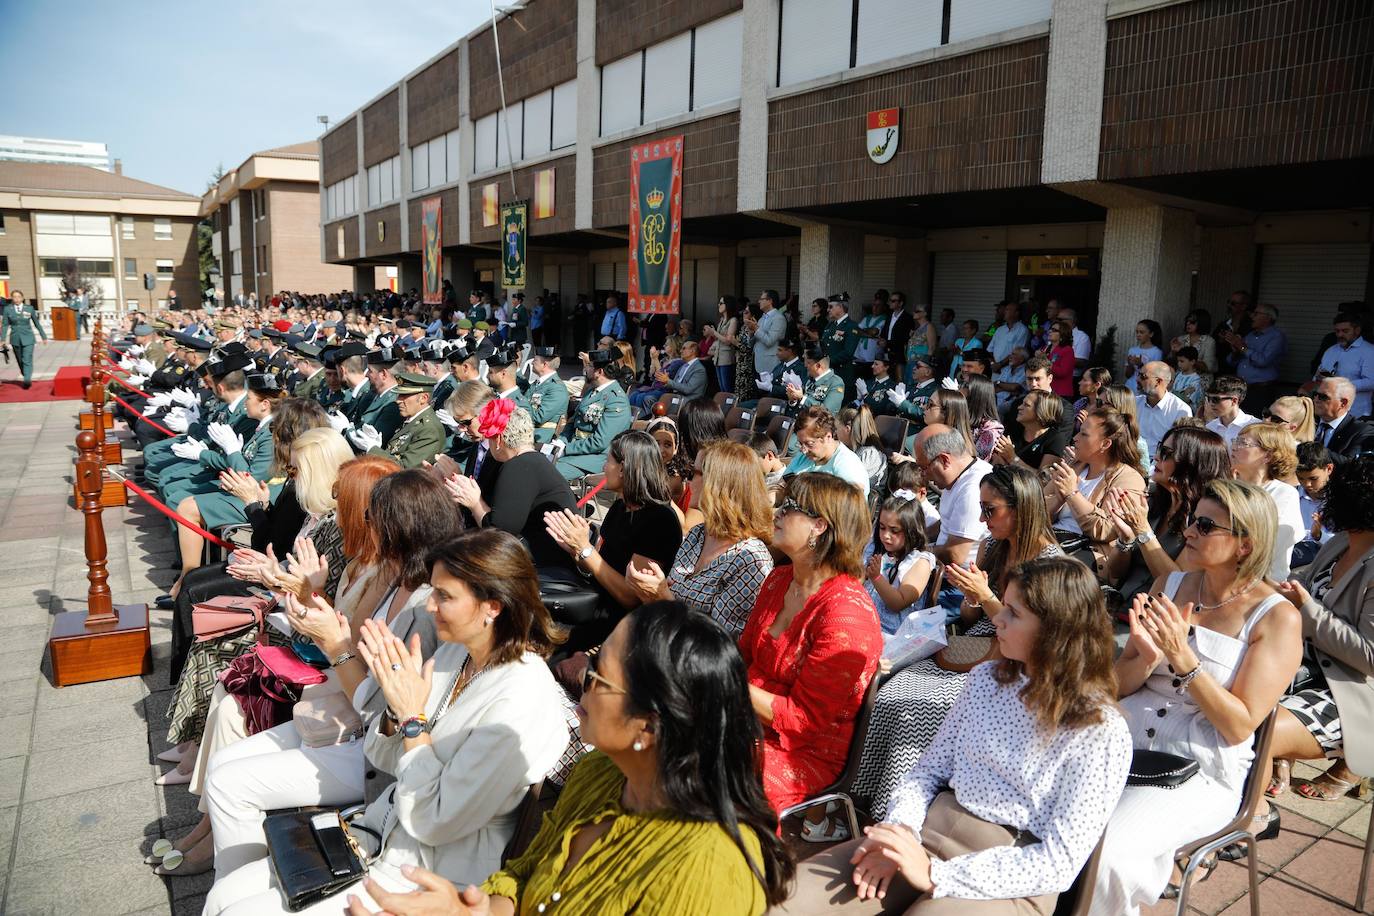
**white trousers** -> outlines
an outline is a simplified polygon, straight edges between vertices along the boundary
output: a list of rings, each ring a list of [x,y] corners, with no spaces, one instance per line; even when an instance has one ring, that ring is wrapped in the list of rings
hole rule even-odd
[[[207,810],[204,794],[204,787],[210,758],[215,752],[238,742],[247,737],[246,721],[237,700],[226,692],[222,683],[216,683],[212,696],[206,723],[197,750],[197,756],[189,788],[192,793],[201,797],[197,808],[203,815]]]
[[[217,880],[206,899],[202,916],[289,916],[290,912],[286,907],[268,859],[262,859],[249,863]],[[347,912],[349,895],[357,896],[371,913],[382,909],[366,892],[363,882],[359,881],[334,895],[296,912],[302,914],[338,916]],[[389,892],[410,892],[417,886],[384,865],[374,865],[367,875]]]
[[[345,806],[363,801],[365,764],[362,739],[319,748],[304,747],[294,724],[288,722],[218,750],[210,757],[203,799],[212,824],[216,872],[223,876],[267,855],[262,823],[266,810],[313,805]]]

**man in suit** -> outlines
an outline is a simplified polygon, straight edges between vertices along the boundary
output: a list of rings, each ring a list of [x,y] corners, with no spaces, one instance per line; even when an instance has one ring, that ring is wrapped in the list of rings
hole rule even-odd
[[[668,391],[681,395],[685,401],[697,399],[704,395],[707,387],[707,375],[706,370],[699,357],[699,343],[693,339],[683,343],[681,354],[683,364],[672,378],[660,371],[656,376],[657,381],[665,385]]]
[[[1337,466],[1364,452],[1374,451],[1374,426],[1354,416],[1351,409],[1356,397],[1356,388],[1350,380],[1336,375],[1322,379],[1312,396],[1314,413],[1318,421],[1313,441],[1326,447]]]
[[[14,289],[0,319],[0,337],[11,346],[22,374],[22,388],[30,389],[33,368],[34,330],[45,344],[48,339],[39,319],[36,309],[26,303],[24,293]]]
[[[510,310],[510,324],[508,330],[508,338],[510,342],[521,347],[527,342],[530,319],[530,312],[525,303],[525,293],[516,291],[511,298],[512,304]]]
[[[627,397],[614,376],[614,363],[619,354],[618,350],[596,350],[588,354],[587,384],[572,420],[570,434],[566,431],[562,440],[566,445],[556,467],[565,478],[571,480],[602,471],[612,438],[630,428],[632,420]]]
[[[777,350],[779,343],[786,334],[787,326],[786,316],[778,309],[778,294],[775,290],[770,289],[761,291],[758,301],[762,314],[756,322],[745,312],[744,322],[753,334],[754,340],[753,344],[755,368],[757,372],[773,371],[778,364],[780,358]]]
[[[902,291],[893,291],[889,298],[889,312],[883,334],[889,372],[892,378],[899,380],[905,377],[906,348],[911,334],[915,327],[914,316],[906,309],[906,297]]]

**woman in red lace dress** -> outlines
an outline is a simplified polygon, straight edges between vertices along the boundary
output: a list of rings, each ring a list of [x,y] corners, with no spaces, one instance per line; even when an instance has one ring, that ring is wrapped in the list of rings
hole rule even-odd
[[[836,780],[843,768],[853,735],[855,719],[883,649],[876,610],[863,586],[861,557],[870,525],[866,502],[857,488],[833,475],[811,472],[792,478],[786,499],[775,513],[773,545],[791,558],[791,566],[779,566],[765,579],[739,645],[747,666],[753,707],[764,727],[764,788],[769,801],[779,811],[813,796]]]

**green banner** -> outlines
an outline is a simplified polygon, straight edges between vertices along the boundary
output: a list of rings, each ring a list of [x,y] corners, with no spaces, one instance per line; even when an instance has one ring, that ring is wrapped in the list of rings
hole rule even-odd
[[[647,142],[631,149],[631,208],[629,232],[630,250],[628,312],[678,314],[681,303],[680,271],[681,201],[683,141],[681,135]]]
[[[528,202],[523,200],[501,204],[502,287],[508,289],[525,287],[527,283],[526,261],[528,222]]]

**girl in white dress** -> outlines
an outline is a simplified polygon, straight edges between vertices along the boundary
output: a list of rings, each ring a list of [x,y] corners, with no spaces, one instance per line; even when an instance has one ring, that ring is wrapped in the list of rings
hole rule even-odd
[[[1272,552],[1276,517],[1272,500],[1259,486],[1220,478],[1206,485],[1187,530],[1179,564],[1184,570],[1157,578],[1150,593],[1138,595],[1130,612],[1130,637],[1116,667],[1121,707],[1130,725],[1134,746],[1196,759],[1201,770],[1175,789],[1127,786],[1109,824],[1093,896],[1092,914],[1129,915],[1158,900],[1168,887],[1176,849],[1223,827],[1238,811],[1244,782],[1253,761],[1253,733],[1278,702],[1301,659],[1301,623],[1297,610],[1264,580]],[[1253,826],[1262,833],[1269,823]]]

